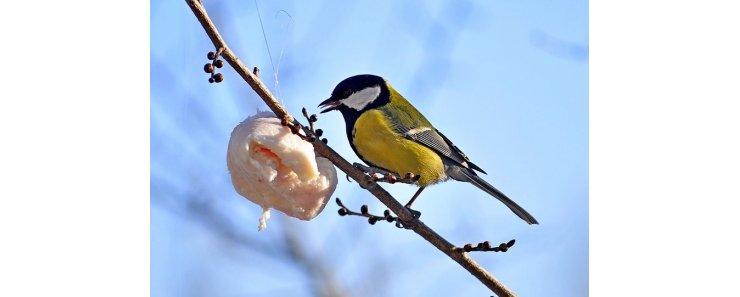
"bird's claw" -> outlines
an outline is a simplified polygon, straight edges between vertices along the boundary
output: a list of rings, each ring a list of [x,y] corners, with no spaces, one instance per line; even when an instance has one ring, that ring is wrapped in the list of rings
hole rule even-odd
[[[416,224],[412,221],[410,222],[402,220],[398,218],[395,225],[398,228],[408,229],[412,229],[416,227]],[[414,220],[414,221],[420,218],[421,214],[421,212],[410,208],[411,207],[405,207],[411,214]]]
[[[398,218],[395,225],[397,228],[410,229],[414,229],[417,225],[413,222],[421,216],[420,212],[409,208],[405,208],[413,215],[414,221],[405,221]]]
[[[409,207],[405,207],[412,215],[414,219],[419,219],[421,215],[421,212],[413,209]]]

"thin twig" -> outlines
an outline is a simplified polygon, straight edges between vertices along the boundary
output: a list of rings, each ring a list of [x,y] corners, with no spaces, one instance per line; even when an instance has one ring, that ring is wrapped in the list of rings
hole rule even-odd
[[[353,211],[344,205],[342,201],[338,198],[336,198],[335,201],[340,208],[337,213],[341,216],[359,216],[368,218],[368,223],[372,225],[379,221],[384,221],[389,223],[396,222],[395,226],[398,228],[408,229],[412,229],[415,227],[412,223],[404,222],[397,217],[391,215],[390,210],[385,210],[383,216],[375,215],[370,213],[367,205],[362,205],[360,212]]]
[[[469,243],[462,248],[455,248],[462,250],[466,252],[477,251],[488,252],[486,251],[501,252],[507,252],[509,248],[510,248],[516,243],[513,239],[506,243],[502,243],[497,246],[491,246],[490,242],[488,241],[483,242],[479,243],[475,246]]]
[[[321,141],[313,141],[312,144],[316,152],[329,160],[337,167],[348,175],[375,196],[403,221],[412,223],[416,226],[412,230],[462,266],[496,294],[500,296],[515,296],[515,294],[494,277],[464,252],[460,250],[412,215],[406,208],[363,172],[359,170],[328,146]],[[186,0],[194,14],[205,30],[216,49],[223,49],[222,56],[247,83],[278,117],[297,126],[304,127],[297,122],[277,100],[257,76],[252,73],[249,69],[230,49],[207,14],[205,9],[199,0]]]

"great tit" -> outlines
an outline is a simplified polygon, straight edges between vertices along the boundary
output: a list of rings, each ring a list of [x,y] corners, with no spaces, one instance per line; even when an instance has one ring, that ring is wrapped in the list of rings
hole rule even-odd
[[[412,173],[420,176],[416,182],[420,188],[406,205],[408,209],[424,188],[451,178],[458,181],[469,182],[502,202],[518,216],[529,224],[538,224],[536,219],[504,194],[478,176],[473,170],[485,173],[481,168],[471,162],[467,156],[445,136],[432,126],[428,120],[387,82],[380,76],[364,74],[350,77],[340,82],[334,89],[330,97],[318,105],[323,108],[322,114],[336,109],[341,112],[346,124],[346,132],[350,145],[359,158],[369,165],[389,172],[401,174]]]

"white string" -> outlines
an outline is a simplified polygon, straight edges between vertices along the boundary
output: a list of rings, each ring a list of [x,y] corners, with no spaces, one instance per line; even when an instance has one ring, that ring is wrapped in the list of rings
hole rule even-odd
[[[292,17],[286,10],[281,10],[276,13],[275,18],[277,18],[281,12],[285,13],[288,17],[288,21],[285,26],[285,30],[283,36],[280,53],[277,65],[277,68],[274,73],[275,75],[275,80],[276,88],[279,94],[281,94],[281,89],[280,91],[278,76],[281,64],[286,46],[286,42],[288,34],[287,33],[292,23]]]
[[[274,86],[276,93],[278,101],[280,102],[282,98],[282,95],[279,83],[279,71],[282,60],[284,55],[285,47],[285,42],[287,38],[287,33],[284,35],[282,43],[279,57],[277,67],[275,66],[273,58],[271,54],[269,43],[267,39],[263,21],[261,17],[261,12],[257,0],[254,0],[255,5],[258,15],[263,36],[264,41],[267,49],[270,62],[273,71],[274,81]],[[277,18],[280,13],[281,12],[285,13],[289,18],[288,22],[285,27],[287,32],[289,27],[292,22],[292,17],[287,11],[281,10],[277,12],[275,17]]]

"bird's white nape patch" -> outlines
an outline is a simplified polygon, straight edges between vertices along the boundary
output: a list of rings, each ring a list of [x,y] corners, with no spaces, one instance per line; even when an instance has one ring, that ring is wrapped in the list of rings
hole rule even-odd
[[[378,98],[381,92],[380,86],[376,86],[372,87],[369,87],[354,93],[345,99],[342,100],[341,103],[347,106],[356,110],[361,110]]]

